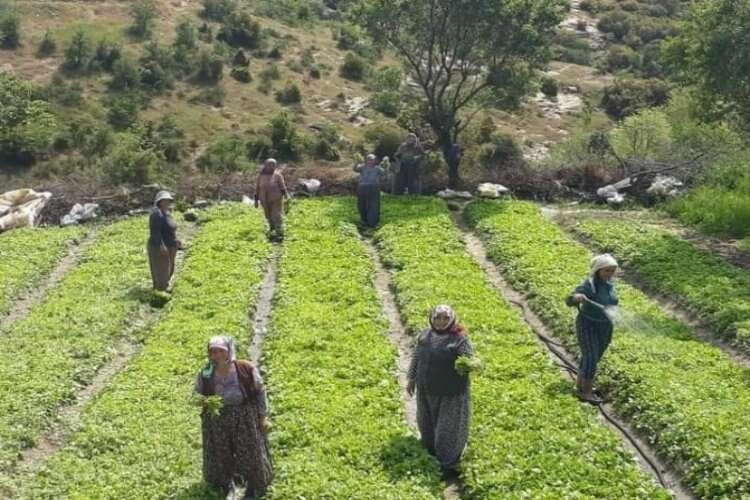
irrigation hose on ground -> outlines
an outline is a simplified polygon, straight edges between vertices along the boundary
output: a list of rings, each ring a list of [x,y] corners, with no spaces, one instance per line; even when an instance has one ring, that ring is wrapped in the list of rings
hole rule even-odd
[[[654,472],[659,482],[666,489],[670,489],[658,468],[644,451],[630,432],[626,429],[603,407],[601,403],[589,403],[597,407],[602,416],[612,425],[616,427],[626,438],[637,451],[638,453]],[[578,373],[578,369],[559,348],[565,347],[533,328],[532,329],[537,336],[562,364],[555,363],[557,366],[567,371],[571,378],[577,377]],[[510,302],[522,309],[525,315],[530,315],[530,312],[526,304],[516,300],[509,299]]]

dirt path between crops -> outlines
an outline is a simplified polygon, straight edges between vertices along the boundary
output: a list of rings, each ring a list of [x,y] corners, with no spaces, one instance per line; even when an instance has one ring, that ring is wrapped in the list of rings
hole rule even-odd
[[[485,273],[488,280],[501,295],[503,299],[510,303],[522,316],[524,321],[536,335],[539,343],[548,353],[555,364],[560,366],[561,372],[575,379],[574,375],[560,364],[576,366],[575,359],[553,335],[527,304],[524,296],[507,283],[496,266],[489,260],[484,244],[472,231],[461,213],[456,211],[453,215],[456,224],[463,233],[467,251]],[[660,459],[645,440],[641,438],[631,426],[615,415],[614,408],[609,404],[604,404],[599,407],[601,415],[600,419],[620,436],[626,446],[635,456],[643,471],[649,474],[657,481],[672,491],[676,499],[685,500],[697,498],[681,482],[674,467]]]
[[[10,330],[14,324],[25,317],[31,310],[35,306],[43,300],[51,290],[55,288],[67,274],[71,270],[75,267],[96,238],[97,229],[93,228],[79,241],[70,242],[67,253],[41,282],[16,300],[14,304],[5,316],[0,317],[0,335]]]
[[[415,398],[408,396],[406,392],[408,367],[413,353],[413,339],[409,336],[403,323],[391,287],[391,276],[389,272],[384,266],[374,245],[369,239],[361,238],[376,270],[374,285],[380,299],[382,309],[389,324],[389,338],[396,347],[398,354],[397,364],[398,378],[405,410],[405,417],[410,428],[417,430],[416,411],[416,402]]]
[[[140,351],[143,345],[135,340],[140,333],[150,331],[161,317],[164,309],[152,307],[149,303],[142,302],[136,313],[127,319],[127,326],[112,349],[112,358],[97,370],[96,374],[90,383],[80,389],[76,395],[75,402],[59,409],[55,421],[48,430],[37,439],[35,446],[21,451],[21,458],[18,463],[16,476],[19,481],[27,480],[58,450],[66,444],[69,439],[80,427],[82,414],[88,403],[104,390],[114,377],[125,368],[128,364]],[[180,233],[181,240],[188,246],[200,230],[196,224],[185,224]],[[177,278],[187,256],[185,251],[179,251],[175,265],[175,278]]]
[[[750,353],[741,350],[721,338],[711,330],[710,325],[681,304],[678,300],[647,285],[645,280],[638,270],[624,263],[623,268],[626,272],[621,279],[628,284],[644,293],[647,297],[657,303],[667,316],[687,325],[698,339],[721,350],[735,363],[750,370]],[[551,216],[550,219],[557,224],[572,238],[588,248],[598,249],[597,245],[582,234],[573,229],[568,221]]]
[[[254,310],[252,319],[253,337],[250,345],[248,349],[249,356],[253,363],[259,366],[262,353],[262,344],[267,331],[268,325],[272,316],[272,302],[275,292],[278,269],[279,258],[281,250],[279,246],[275,246],[259,291]]]
[[[381,307],[389,324],[389,338],[397,349],[398,355],[397,362],[398,380],[401,392],[407,424],[413,431],[417,431],[416,408],[416,398],[408,396],[406,390],[408,369],[413,352],[413,339],[407,332],[402,320],[392,289],[392,282],[390,273],[383,264],[376,248],[372,241],[363,237],[362,241],[370,257],[375,269],[375,277],[374,284],[381,303]],[[457,480],[446,482],[443,492],[443,500],[460,500],[461,483]]]

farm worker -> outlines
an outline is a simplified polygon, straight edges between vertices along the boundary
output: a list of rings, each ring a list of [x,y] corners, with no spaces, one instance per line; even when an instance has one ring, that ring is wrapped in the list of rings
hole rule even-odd
[[[353,170],[360,174],[357,193],[358,199],[358,207],[361,223],[362,225],[373,228],[378,225],[380,217],[380,179],[386,173],[381,164],[377,164],[376,156],[373,154],[368,154],[366,158],[365,164],[357,164]],[[388,157],[384,157],[384,163]]]
[[[206,483],[222,490],[225,495],[234,490],[234,478],[242,478],[247,484],[245,499],[261,498],[274,477],[267,435],[270,425],[267,415],[266,391],[260,373],[250,361],[236,360],[234,342],[230,336],[214,336],[208,343],[208,363],[198,374],[194,389],[197,394],[204,397],[220,396],[222,401],[218,414],[214,414],[204,405],[202,413],[203,475]]]
[[[424,151],[415,133],[410,133],[405,142],[401,144],[394,157],[398,160],[399,165],[395,194],[403,194],[405,188],[409,194],[419,194],[419,166],[424,155]]]
[[[566,304],[571,307],[576,306],[579,311],[576,322],[577,337],[581,354],[577,384],[578,395],[581,400],[595,404],[599,404],[603,401],[593,393],[593,383],[598,364],[612,340],[613,324],[601,306],[615,306],[619,303],[613,284],[613,278],[618,266],[617,262],[610,254],[603,254],[592,258],[590,276],[567,297]],[[588,302],[593,301],[600,306]]]
[[[275,159],[269,158],[264,163],[256,180],[255,199],[255,207],[257,208],[259,203],[263,206],[264,214],[269,225],[269,235],[272,240],[278,240],[283,239],[283,209],[284,199],[290,199],[283,176],[277,169],[277,163]]]
[[[459,324],[452,308],[447,305],[439,305],[432,310],[429,317],[430,327],[419,335],[408,373],[407,393],[412,397],[416,389],[417,405],[417,421],[421,437],[421,441],[429,453],[436,457],[441,467],[445,479],[457,477],[459,463],[468,439],[470,415],[470,380],[468,374],[460,374],[456,369],[455,363],[460,356],[473,357],[473,349],[466,332]]]
[[[149,220],[149,236],[147,244],[147,251],[154,290],[166,291],[174,271],[177,249],[182,246],[176,235],[177,225],[171,214],[171,208],[175,198],[167,191],[159,191],[156,196]]]

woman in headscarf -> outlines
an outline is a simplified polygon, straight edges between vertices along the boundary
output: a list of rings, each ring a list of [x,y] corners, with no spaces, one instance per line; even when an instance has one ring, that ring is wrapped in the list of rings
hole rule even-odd
[[[432,310],[429,318],[431,326],[419,335],[408,373],[407,393],[412,396],[416,389],[417,399],[417,420],[422,442],[430,454],[437,458],[445,478],[455,477],[458,473],[458,466],[468,439],[470,416],[470,380],[468,374],[461,374],[456,368],[456,362],[461,357],[473,357],[473,349],[466,332],[457,322],[456,314],[450,306],[440,305]]]
[[[267,415],[267,405],[264,384],[259,371],[251,362],[236,359],[233,340],[226,336],[217,336],[210,339],[208,346],[208,365],[198,373],[194,392],[203,396],[204,408],[202,413],[203,475],[207,483],[222,490],[225,494],[234,490],[234,479],[239,478],[246,483],[246,499],[262,498],[273,477],[272,465],[267,436],[270,426]],[[222,404],[218,415],[212,414],[205,399],[211,396],[221,396]]]
[[[360,174],[359,178],[357,194],[358,198],[358,208],[361,224],[368,227],[373,228],[378,225],[380,217],[380,182],[381,178],[386,172],[384,168],[378,163],[375,154],[368,154],[365,163],[356,165],[353,170]]]
[[[577,381],[577,391],[579,399],[597,405],[603,401],[593,392],[593,383],[599,363],[612,340],[613,326],[611,319],[605,312],[604,308],[618,305],[618,300],[613,283],[613,278],[618,267],[617,261],[610,254],[603,254],[593,258],[591,262],[591,272],[584,282],[575,289],[566,299],[566,304],[571,307],[576,306],[579,311],[576,322],[577,335],[581,356]]]
[[[419,168],[424,152],[416,134],[410,132],[405,142],[401,144],[395,156],[399,163],[395,194],[403,194],[404,190],[407,189],[409,194],[419,194]]]
[[[277,163],[275,159],[270,158],[265,161],[256,181],[255,198],[255,207],[257,208],[259,203],[263,206],[264,214],[269,225],[269,235],[271,239],[283,239],[283,207],[284,199],[289,199],[288,191],[283,176],[277,169]]]
[[[147,249],[153,286],[154,290],[167,291],[171,278],[174,273],[176,254],[181,244],[176,235],[177,225],[171,214],[171,209],[174,199],[168,191],[159,191],[156,196],[149,220],[149,227],[150,231],[147,245]]]

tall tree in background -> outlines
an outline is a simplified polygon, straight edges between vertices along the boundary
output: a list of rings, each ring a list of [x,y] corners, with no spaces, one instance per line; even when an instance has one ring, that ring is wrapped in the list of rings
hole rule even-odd
[[[697,92],[704,118],[713,119],[735,118],[745,129],[750,130],[750,0],[710,0],[703,2],[695,2],[680,27],[679,35],[666,42],[664,49],[665,59],[674,78],[683,84],[691,85]]]
[[[449,169],[449,182],[452,188],[459,184],[459,158],[451,151],[460,134],[478,109],[477,100],[504,105],[514,104],[531,89],[534,71],[548,61],[550,39],[568,7],[567,0],[363,0],[357,7],[355,14],[376,42],[395,51],[403,60],[411,77],[422,91],[426,110],[425,120],[434,132]]]

